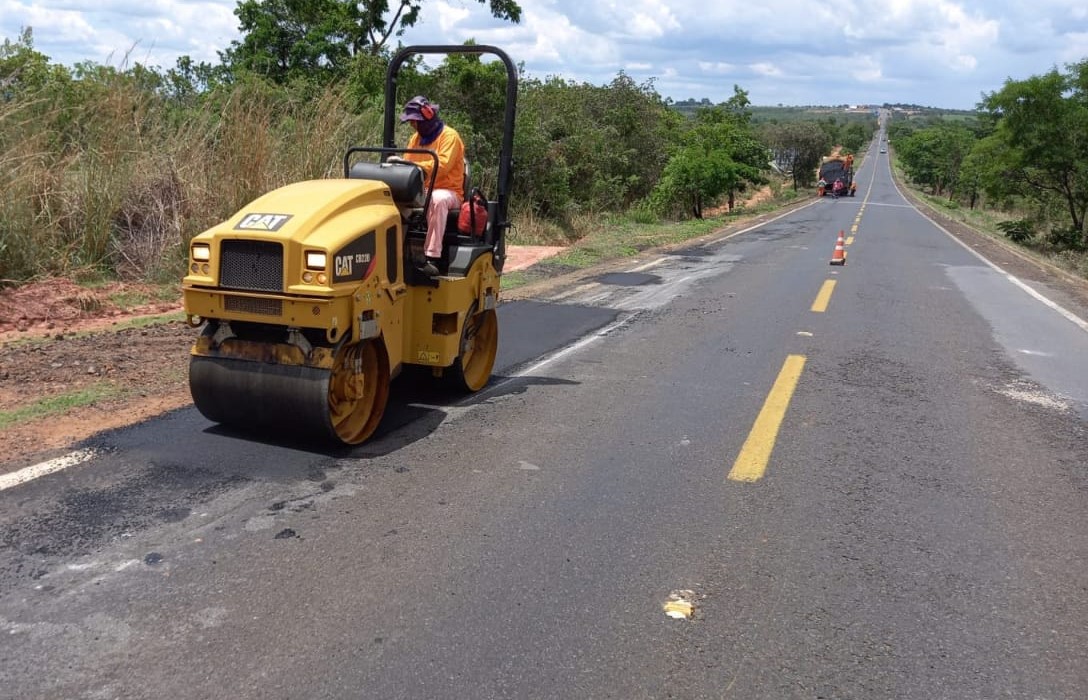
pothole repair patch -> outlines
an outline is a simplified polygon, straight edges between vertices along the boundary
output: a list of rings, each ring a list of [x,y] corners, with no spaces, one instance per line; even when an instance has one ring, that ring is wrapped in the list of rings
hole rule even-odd
[[[668,617],[675,619],[690,619],[694,616],[696,607],[696,596],[693,591],[685,589],[671,591],[663,605],[663,610]]]

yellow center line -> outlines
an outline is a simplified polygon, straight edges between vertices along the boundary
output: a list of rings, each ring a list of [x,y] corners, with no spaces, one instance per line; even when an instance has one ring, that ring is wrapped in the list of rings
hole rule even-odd
[[[848,246],[852,244],[854,240],[854,236],[850,236],[845,239],[844,244],[846,246]]]
[[[732,481],[755,482],[763,477],[780,427],[802,371],[806,358],[800,355],[788,355],[782,368],[727,478]]]
[[[814,301],[810,309],[812,312],[821,313],[826,311],[828,307],[831,295],[836,284],[836,280],[826,280],[823,284]]]

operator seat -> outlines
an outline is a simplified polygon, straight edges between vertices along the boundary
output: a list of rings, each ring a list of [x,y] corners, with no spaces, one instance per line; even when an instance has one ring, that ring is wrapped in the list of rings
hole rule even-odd
[[[410,210],[423,208],[425,193],[423,174],[418,167],[408,164],[392,162],[379,163],[367,162],[358,162],[351,166],[348,177],[354,179],[363,179],[380,181],[388,186],[393,200],[402,213],[402,217],[406,218]]]

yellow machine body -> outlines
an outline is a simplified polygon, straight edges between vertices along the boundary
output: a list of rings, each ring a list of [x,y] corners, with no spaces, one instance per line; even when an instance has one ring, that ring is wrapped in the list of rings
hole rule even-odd
[[[404,229],[400,214],[383,182],[333,178],[290,184],[260,197],[230,219],[194,238],[189,251],[206,244],[211,254],[207,261],[190,260],[190,271],[183,281],[184,310],[191,318],[250,322],[323,331],[330,344],[341,341],[347,333],[352,341],[381,336],[394,372],[401,363],[448,367],[457,356],[462,317],[475,302],[479,310],[495,308],[499,290],[499,274],[481,257],[465,277],[439,277],[437,287],[410,287],[405,280]],[[265,251],[279,252],[281,262],[260,267]],[[307,255],[326,259],[323,270],[306,266]],[[235,241],[250,247],[234,259],[230,253]],[[224,282],[224,256],[227,264],[239,269],[228,271]]]

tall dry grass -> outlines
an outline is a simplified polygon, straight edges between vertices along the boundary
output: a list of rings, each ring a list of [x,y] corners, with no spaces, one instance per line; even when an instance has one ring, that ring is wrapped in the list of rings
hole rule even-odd
[[[260,194],[292,181],[338,175],[347,145],[380,143],[380,114],[351,114],[338,91],[330,89],[312,99],[290,99],[283,90],[257,83],[241,84],[219,94],[207,96],[199,106],[184,108],[139,85],[121,73],[73,83],[67,90],[47,89],[0,104],[0,281],[18,283],[49,275],[106,276],[166,282],[181,276],[188,242],[193,235],[226,218]]]
[[[0,103],[0,280],[14,281],[34,269],[34,242],[33,233],[37,227],[36,222],[44,223],[42,227],[52,229],[54,222],[44,221],[49,215],[48,202],[56,188],[56,175],[40,166],[49,152],[42,133],[34,129],[35,112],[41,100],[30,99],[22,104]]]

